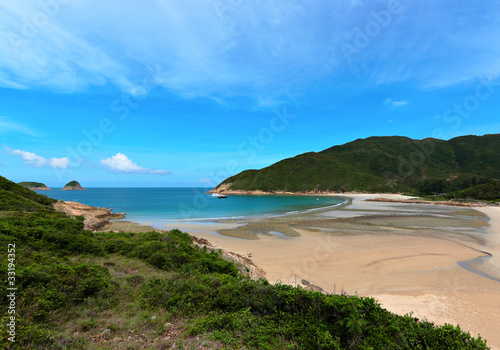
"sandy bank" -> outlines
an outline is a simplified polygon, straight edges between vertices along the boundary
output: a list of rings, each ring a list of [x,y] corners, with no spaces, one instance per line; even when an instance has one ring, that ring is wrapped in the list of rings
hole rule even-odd
[[[457,324],[474,335],[481,334],[493,348],[500,349],[500,335],[497,330],[500,317],[500,283],[478,275],[460,267],[457,262],[472,260],[490,253],[492,257],[476,268],[496,276],[500,270],[499,260],[500,238],[500,208],[465,208],[417,203],[373,202],[364,199],[379,197],[400,200],[409,198],[398,195],[349,194],[351,204],[342,208],[317,212],[303,217],[289,217],[291,227],[300,234],[296,237],[289,237],[278,234],[258,235],[258,239],[252,240],[224,236],[217,233],[221,225],[227,228],[238,226],[242,223],[204,225],[184,224],[181,229],[208,240],[215,246],[251,258],[255,264],[265,270],[268,281],[295,284],[303,279],[322,288],[327,292],[355,294],[375,297],[386,309],[399,314],[413,312],[413,316],[440,324],[448,323]],[[312,221],[316,227],[300,227],[299,223],[313,226]]]
[[[478,210],[487,215],[490,219],[490,230],[487,238],[486,251],[492,255],[491,257],[484,262],[484,266],[482,268],[485,272],[489,273],[500,279],[500,207],[484,207],[482,208],[478,208]]]

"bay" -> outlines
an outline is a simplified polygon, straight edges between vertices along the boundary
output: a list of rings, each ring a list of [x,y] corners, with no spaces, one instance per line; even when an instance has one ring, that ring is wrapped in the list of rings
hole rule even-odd
[[[322,207],[338,205],[342,203],[343,199],[327,196],[268,195],[260,196],[230,195],[227,198],[221,199],[205,193],[209,188],[90,188],[82,191],[63,191],[57,188],[50,191],[37,191],[37,192],[59,200],[74,201],[93,206],[110,208],[115,212],[126,212],[126,220],[144,222],[191,221],[195,220],[206,221],[212,219],[234,218],[258,216],[274,216],[292,212],[297,212],[311,210]]]

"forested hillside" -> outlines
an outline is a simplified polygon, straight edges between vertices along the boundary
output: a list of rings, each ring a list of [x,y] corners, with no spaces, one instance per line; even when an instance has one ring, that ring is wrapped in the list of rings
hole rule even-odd
[[[459,196],[482,196],[486,198],[498,198],[499,194],[498,190],[500,179],[500,134],[480,136],[463,136],[446,141],[435,139],[414,140],[406,137],[370,137],[327,149],[321,152],[310,152],[286,159],[260,170],[248,170],[227,179],[217,186],[234,190],[288,191],[292,192],[317,191],[329,191],[408,192],[424,194],[447,193]],[[478,185],[482,191],[473,190]]]

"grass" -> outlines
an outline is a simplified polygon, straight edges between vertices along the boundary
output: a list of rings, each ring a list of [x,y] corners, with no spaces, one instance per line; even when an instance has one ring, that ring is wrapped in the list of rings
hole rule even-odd
[[[130,349],[130,347],[141,347],[148,344],[168,347],[177,341],[177,336],[185,327],[183,319],[174,319],[166,310],[153,310],[148,312],[143,309],[137,301],[138,295],[138,290],[143,284],[159,278],[171,278],[177,274],[170,272],[164,272],[136,259],[127,258],[121,255],[112,254],[106,257],[91,258],[87,257],[74,257],[71,261],[75,263],[83,262],[97,264],[107,268],[110,273],[112,282],[117,285],[120,292],[119,299],[110,301],[91,298],[69,312],[70,317],[61,319],[59,326],[61,330],[61,339],[74,339],[85,344],[85,348],[92,349],[102,348],[104,340],[111,342],[116,349]],[[103,336],[99,336],[106,328],[111,331]],[[95,311],[105,308],[100,312]],[[175,333],[176,337],[172,337]]]

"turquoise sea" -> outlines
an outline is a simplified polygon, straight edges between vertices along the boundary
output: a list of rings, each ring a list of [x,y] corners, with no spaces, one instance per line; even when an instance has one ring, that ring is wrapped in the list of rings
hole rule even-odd
[[[195,220],[206,221],[213,219],[261,216],[274,216],[294,212],[312,210],[322,207],[340,205],[344,200],[339,198],[319,196],[282,196],[278,195],[266,196],[242,196],[230,195],[223,200],[205,193],[209,188],[89,188],[85,191],[63,191],[57,188],[50,191],[36,191],[52,198],[68,201],[76,201],[84,204],[109,208],[116,212],[126,212],[126,220],[141,222],[152,222],[191,221]]]

